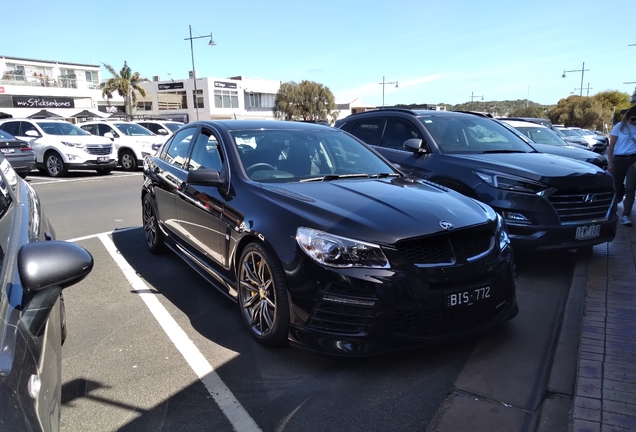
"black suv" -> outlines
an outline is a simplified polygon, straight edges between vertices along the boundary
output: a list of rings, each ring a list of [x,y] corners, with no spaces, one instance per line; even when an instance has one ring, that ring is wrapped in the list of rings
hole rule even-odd
[[[372,146],[405,173],[433,181],[490,205],[505,218],[515,250],[526,251],[544,249],[566,249],[584,247],[613,240],[616,232],[617,217],[613,209],[615,193],[611,174],[590,164],[550,154],[538,153],[514,133],[494,120],[470,113],[460,112],[396,109],[392,108],[367,111],[351,115],[339,121],[337,126]]]

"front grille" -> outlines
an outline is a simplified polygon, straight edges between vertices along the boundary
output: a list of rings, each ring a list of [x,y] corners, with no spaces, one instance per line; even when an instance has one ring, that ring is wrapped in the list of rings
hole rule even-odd
[[[353,335],[361,335],[368,334],[374,322],[375,314],[375,308],[371,307],[348,305],[322,301],[317,303],[309,320],[308,327],[321,331]]]
[[[393,332],[395,336],[419,339],[435,338],[455,335],[478,328],[496,320],[504,307],[495,307],[506,299],[501,293],[488,300],[469,306],[452,309],[445,309],[415,308],[397,310],[394,319]]]
[[[459,261],[470,260],[491,250],[494,244],[494,233],[491,228],[476,231],[472,230],[445,234],[443,236],[431,237],[425,237],[401,241],[397,243],[397,248],[407,259],[416,264],[425,265],[432,265],[453,264]]]
[[[112,150],[112,145],[107,145],[109,146],[87,146],[86,148],[86,152],[92,155],[107,155],[111,154]]]
[[[560,191],[549,197],[549,200],[557,212],[559,216],[561,223],[569,223],[606,218],[607,214],[612,202],[614,195],[614,191],[608,191],[584,193],[570,193],[567,191]]]

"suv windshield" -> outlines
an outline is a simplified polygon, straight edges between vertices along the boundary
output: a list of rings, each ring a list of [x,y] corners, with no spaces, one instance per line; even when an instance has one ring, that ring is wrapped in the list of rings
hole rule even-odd
[[[144,127],[137,124],[133,123],[113,123],[121,133],[128,136],[151,136],[156,135]]]
[[[80,135],[84,136],[90,134],[76,126],[70,123],[58,122],[37,122],[38,126],[42,129],[44,133],[51,135]]]
[[[543,144],[559,146],[567,146],[568,144],[561,139],[556,133],[549,129],[542,127],[528,127],[522,126],[515,128],[536,143]]]
[[[531,152],[535,150],[525,143],[516,135],[497,122],[490,119],[478,117],[458,116],[443,115],[445,116],[423,116],[417,117],[431,135],[442,151],[446,153],[525,152]]]

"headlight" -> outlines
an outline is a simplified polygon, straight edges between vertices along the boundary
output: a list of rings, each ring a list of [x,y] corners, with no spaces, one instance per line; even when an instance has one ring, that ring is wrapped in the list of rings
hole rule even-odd
[[[499,249],[502,251],[510,245],[510,240],[509,236],[507,232],[507,227],[505,221],[501,216],[497,215],[497,221],[498,225],[497,230],[497,240],[499,245]]]
[[[496,188],[511,191],[537,194],[549,188],[544,184],[513,175],[487,171],[475,171],[475,174],[488,184]]]
[[[70,147],[82,149],[85,147],[85,144],[75,143],[61,141],[62,144],[67,146]]]
[[[389,268],[389,263],[380,246],[373,244],[338,236],[321,231],[303,227],[297,228],[296,240],[299,245],[309,256],[319,263],[327,266],[341,268],[359,267],[374,268]]]

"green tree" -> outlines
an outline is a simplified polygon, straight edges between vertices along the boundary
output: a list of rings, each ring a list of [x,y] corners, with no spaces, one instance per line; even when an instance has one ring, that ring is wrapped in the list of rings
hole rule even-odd
[[[305,80],[298,84],[292,81],[281,84],[275,100],[275,106],[274,111],[277,118],[285,120],[324,121],[328,121],[329,116],[332,122],[337,118],[338,113],[336,110],[335,98],[329,88],[315,82]]]
[[[526,107],[518,108],[509,113],[509,117],[523,117],[542,118],[546,118],[545,110],[540,106],[536,105],[534,106],[530,106]]]
[[[560,100],[557,105],[548,112],[548,116],[553,124],[563,124],[567,127],[574,126],[593,129],[602,129],[604,125],[604,119],[609,111],[603,109],[602,103],[591,97],[581,97],[577,95],[572,95],[567,98]]]
[[[102,90],[102,95],[110,106],[110,100],[115,92],[124,98],[125,113],[132,116],[133,108],[137,102],[137,93],[144,97],[146,96],[144,89],[138,85],[142,82],[148,81],[148,79],[141,77],[138,72],[132,72],[132,70],[125,61],[121,70],[118,74],[112,66],[102,63],[107,70],[114,76],[107,81]]]
[[[606,91],[595,94],[592,98],[600,102],[604,110],[603,121],[611,127],[612,121],[612,116],[614,113],[614,124],[621,120],[620,111],[628,108],[632,105],[630,102],[630,94],[618,91]]]

